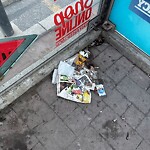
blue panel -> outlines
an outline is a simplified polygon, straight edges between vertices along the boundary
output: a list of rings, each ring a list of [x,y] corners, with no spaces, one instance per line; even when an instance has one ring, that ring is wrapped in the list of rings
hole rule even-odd
[[[150,0],[132,0],[130,4],[130,7],[129,8],[138,15],[142,18],[150,23]]]
[[[147,19],[144,18],[132,9],[133,7],[133,0],[115,0],[114,5],[111,12],[109,20],[114,23],[116,26],[116,30],[123,35],[132,42],[136,45],[143,51],[150,56],[150,24]],[[145,1],[143,0],[136,0],[137,2],[141,1]],[[146,4],[144,7],[146,8]],[[135,3],[135,0],[134,1]]]

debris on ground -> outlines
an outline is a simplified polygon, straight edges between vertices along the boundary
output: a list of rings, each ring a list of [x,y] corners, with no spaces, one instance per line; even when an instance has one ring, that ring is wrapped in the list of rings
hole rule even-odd
[[[1,116],[0,117],[0,125],[1,127],[4,123],[3,122],[7,119]]]
[[[0,118],[0,122],[2,122],[6,120],[6,118],[2,116]]]
[[[128,133],[127,131],[126,140],[129,140],[129,132]]]
[[[99,96],[105,96],[106,94],[103,84],[98,84],[100,85],[96,85],[97,92]]]
[[[106,94],[103,84],[103,81],[100,79],[98,79],[97,72],[97,70],[95,70],[99,67],[95,67],[90,61],[89,63],[90,53],[86,47],[85,49],[81,51],[77,54],[70,58],[64,61],[60,61],[59,66],[58,64],[58,69],[54,69],[54,71],[52,77],[52,82],[53,84],[57,84],[57,96],[61,97],[65,99],[81,103],[91,103],[91,90],[93,91],[97,91],[97,94],[100,96],[105,96]]]
[[[102,38],[101,35],[99,38],[92,42],[89,46],[90,49],[90,47],[99,46],[103,44],[105,40],[103,36]]]
[[[121,117],[122,121],[123,120],[127,119],[125,117]]]
[[[114,119],[113,122],[116,122],[117,120],[118,119]]]

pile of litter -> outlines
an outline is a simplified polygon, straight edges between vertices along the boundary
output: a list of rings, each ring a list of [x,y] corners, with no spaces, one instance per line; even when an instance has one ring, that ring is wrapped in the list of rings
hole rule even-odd
[[[61,97],[65,99],[81,103],[91,103],[91,90],[96,91],[97,91],[98,95],[101,96],[105,96],[106,94],[103,84],[102,85],[101,80],[98,79],[97,75],[96,66],[95,68],[93,64],[90,64],[89,60],[90,56],[90,51],[89,53],[88,49],[84,49],[74,56],[64,61],[60,61],[59,66],[58,64],[58,69],[54,69],[52,80],[53,85],[54,84],[57,84],[57,96]]]

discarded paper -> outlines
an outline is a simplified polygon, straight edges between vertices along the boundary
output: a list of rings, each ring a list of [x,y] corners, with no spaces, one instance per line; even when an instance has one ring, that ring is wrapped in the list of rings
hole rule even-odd
[[[77,54],[69,59],[68,59],[64,61],[60,61],[59,65],[58,66],[58,70],[56,69],[54,70],[52,79],[52,83],[55,84],[57,83],[57,96],[62,97],[62,98],[76,102],[83,103],[91,103],[91,90],[97,90],[98,95],[101,96],[105,96],[106,94],[103,84],[99,82],[97,84],[97,81],[99,81],[97,77],[97,72],[93,64],[86,64],[87,61],[90,56],[90,52],[86,49],[81,51]]]

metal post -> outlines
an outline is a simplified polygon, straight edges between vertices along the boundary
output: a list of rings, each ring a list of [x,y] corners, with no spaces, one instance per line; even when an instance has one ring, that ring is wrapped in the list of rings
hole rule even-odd
[[[2,4],[1,0],[0,1],[0,27],[1,27],[3,31],[6,36],[12,36],[14,33],[13,29],[11,25],[7,15]]]
[[[114,2],[114,0],[103,0],[102,3],[102,7],[100,21],[101,26],[104,22],[108,20],[111,9]]]

